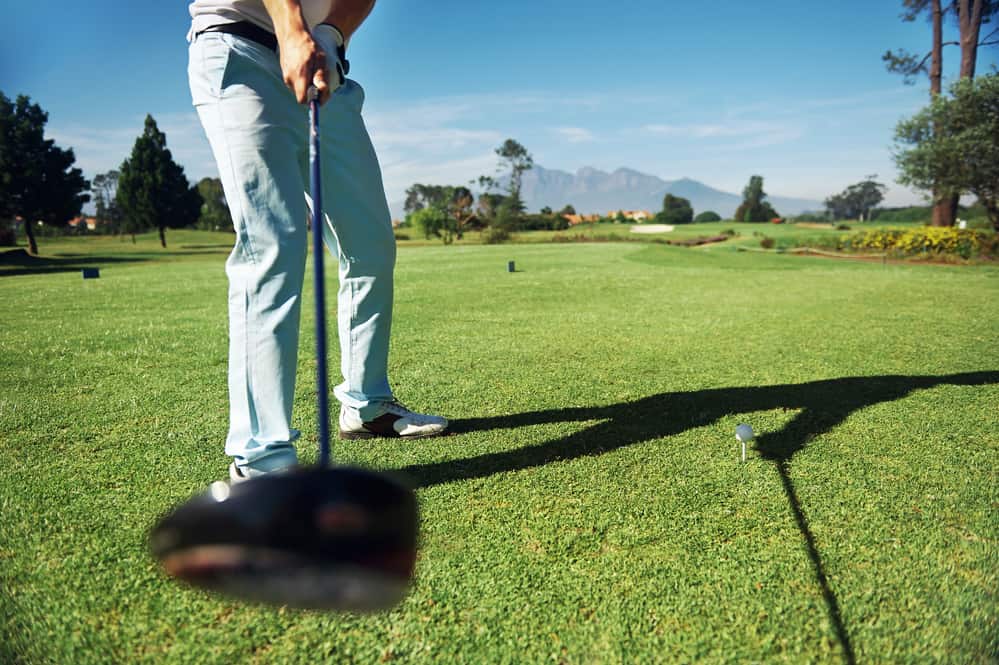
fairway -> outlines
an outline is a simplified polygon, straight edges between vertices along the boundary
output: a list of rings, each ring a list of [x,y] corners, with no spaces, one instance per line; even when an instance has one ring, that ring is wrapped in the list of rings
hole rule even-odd
[[[422,511],[422,540],[413,592],[395,611],[375,616],[333,615],[242,605],[179,586],[165,578],[146,550],[145,534],[158,516],[227,473],[222,447],[227,428],[225,234],[171,231],[169,249],[111,239],[39,240],[45,260],[0,268],[0,663],[304,663],[995,662],[999,651],[999,267],[854,262],[735,251],[723,245],[692,249],[636,242],[401,247],[397,266],[391,376],[401,402],[451,417],[454,435],[422,441],[332,441],[335,461],[403,472],[416,488]],[[315,461],[316,431],[311,289],[305,290],[295,417],[303,461]],[[758,433],[743,465],[734,432],[741,421]],[[80,266],[100,266],[101,279],[81,280]],[[339,367],[336,339],[331,339],[330,370]]]

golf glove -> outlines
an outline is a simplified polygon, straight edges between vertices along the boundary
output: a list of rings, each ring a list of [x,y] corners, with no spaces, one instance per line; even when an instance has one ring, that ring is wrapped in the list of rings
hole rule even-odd
[[[349,63],[345,56],[345,42],[341,32],[333,25],[326,23],[321,23],[311,30],[313,38],[326,55],[330,78],[329,83],[330,94],[344,83],[345,77],[349,71]]]

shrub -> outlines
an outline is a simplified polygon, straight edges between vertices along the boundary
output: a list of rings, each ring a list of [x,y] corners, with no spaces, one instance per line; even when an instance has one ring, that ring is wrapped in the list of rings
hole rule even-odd
[[[840,231],[850,230],[850,226],[846,224],[840,224],[835,227],[835,230],[842,230]]]
[[[420,230],[426,239],[433,237],[441,238],[445,244],[449,244],[453,241],[454,231],[453,221],[443,209],[434,206],[430,206],[417,211],[408,216],[408,220],[415,228]]]
[[[409,240],[410,236],[409,235],[405,233],[396,232],[395,231],[394,236],[396,240]]]
[[[693,209],[688,199],[675,196],[671,194],[665,194],[663,201],[663,210],[656,214],[655,219],[656,223],[675,225],[691,223],[693,220]]]
[[[694,223],[707,223],[712,222],[721,221],[722,218],[716,212],[712,211],[706,211],[698,214],[694,219]]]
[[[517,226],[517,230],[551,230],[555,231],[568,229],[569,223],[567,219],[560,215],[540,213],[542,214],[527,214],[523,215]]]
[[[910,206],[911,207],[876,208],[872,210],[870,218],[872,221],[887,222],[891,223],[896,222],[912,222],[929,221],[932,216],[932,206]]]
[[[824,212],[804,212],[794,217],[794,222],[822,222],[826,223],[830,221],[828,213]]]
[[[511,236],[510,232],[506,228],[497,226],[489,226],[483,233],[483,242],[486,244],[500,244],[509,240]]]
[[[775,240],[772,238],[767,236],[763,236],[760,241],[760,245],[762,248],[769,249],[773,248],[775,245]]]
[[[910,229],[884,229],[861,232],[842,238],[839,245],[845,250],[880,251],[906,256],[912,256],[924,254],[941,255],[955,255],[966,259],[979,254],[990,254],[995,244],[994,234],[974,229],[960,229],[952,227],[926,227]]]
[[[737,235],[737,232],[733,229],[727,229],[721,232],[722,235],[726,235],[731,237]]]

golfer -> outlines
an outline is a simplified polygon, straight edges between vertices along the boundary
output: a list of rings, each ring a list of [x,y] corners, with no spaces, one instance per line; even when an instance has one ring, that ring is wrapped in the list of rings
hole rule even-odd
[[[378,161],[361,116],[365,92],[347,77],[346,43],[371,11],[375,0],[196,0],[190,4],[189,77],[193,101],[213,151],[236,231],[235,245],[225,265],[228,278],[230,423],[224,451],[234,459],[228,470],[234,482],[296,465],[295,442],[300,434],[291,424],[297,361],[301,301],[307,243],[308,119],[307,96],[314,85],[323,104],[321,114],[325,244],[339,262],[337,312],[343,381],[333,389],[340,403],[339,428],[341,438],[397,437],[412,438],[441,435],[448,427],[446,418],[412,412],[394,398],[387,373],[396,247]]]

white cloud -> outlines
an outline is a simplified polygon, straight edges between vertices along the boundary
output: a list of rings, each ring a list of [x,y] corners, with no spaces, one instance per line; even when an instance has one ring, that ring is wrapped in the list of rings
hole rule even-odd
[[[400,156],[383,156],[381,162],[387,197],[390,203],[394,203],[403,198],[405,190],[414,183],[460,185],[468,185],[470,180],[482,174],[492,174],[496,164],[496,155],[491,151],[466,157],[456,156],[447,159],[431,160]]]
[[[438,152],[443,150],[456,149],[488,144],[497,144],[501,139],[499,132],[484,130],[470,130],[448,127],[434,127],[412,128],[369,126],[369,131],[376,146],[383,149],[391,149],[416,148]]]
[[[119,168],[121,164],[130,154],[136,139],[143,131],[144,117],[137,117],[128,126],[104,128],[85,127],[78,125],[50,125],[46,131],[47,137],[55,140],[60,147],[73,149],[76,157],[76,166],[83,171],[85,176],[92,179],[96,174]],[[187,113],[154,114],[158,128],[166,134],[168,146],[175,160],[184,167],[188,179],[194,181],[206,176],[217,177],[217,170],[202,128],[194,110]]]
[[[784,123],[776,123],[760,121],[725,121],[727,122],[675,124],[645,124],[638,129],[638,134],[679,139],[699,140],[706,143],[704,149],[711,152],[732,152],[757,149],[792,142],[802,137],[805,133],[803,127]],[[724,141],[724,139],[739,139]]]
[[[570,143],[581,143],[594,141],[595,137],[592,132],[584,128],[576,127],[557,127],[554,130],[560,137]]]

